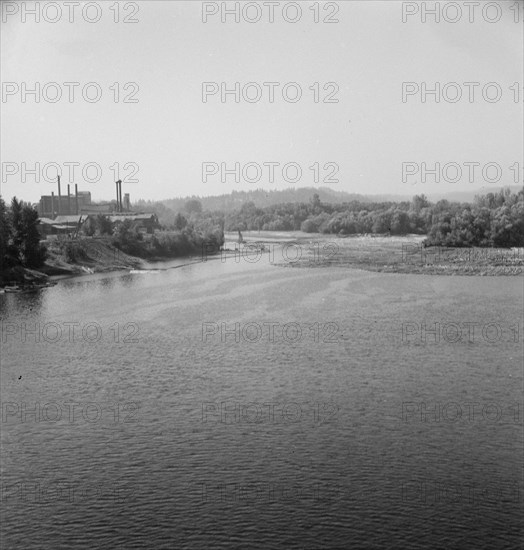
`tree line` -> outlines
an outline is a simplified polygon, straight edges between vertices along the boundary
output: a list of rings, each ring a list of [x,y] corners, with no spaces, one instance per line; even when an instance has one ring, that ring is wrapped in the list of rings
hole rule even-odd
[[[47,252],[45,246],[40,243],[40,235],[37,227],[39,222],[38,212],[29,204],[19,200],[15,197],[11,200],[10,209],[6,206],[5,202],[0,196],[0,271],[19,266],[30,268],[38,268],[44,264]]]
[[[308,203],[286,203],[259,208],[252,202],[245,203],[233,213],[224,215],[226,231],[247,230],[270,231],[302,231],[310,233],[338,234],[342,236],[360,234],[384,234],[395,235],[416,234],[427,235],[426,244],[445,246],[496,246],[501,247],[524,246],[524,189],[514,194],[508,189],[502,189],[498,192],[476,197],[474,203],[460,203],[441,200],[434,204],[429,202],[424,195],[415,195],[411,201],[374,203],[355,201],[339,204],[322,203],[316,193]]]
[[[197,200],[190,200],[185,203],[184,213],[179,212],[169,217],[170,223],[159,223],[160,231],[156,232],[149,241],[145,242],[142,235],[129,219],[114,228],[112,240],[113,245],[128,254],[144,258],[155,257],[170,258],[202,253],[203,248],[212,246],[213,250],[219,250],[224,243],[224,231],[223,216],[218,215],[211,212],[204,212],[201,203]]]
[[[364,234],[384,234],[395,235],[418,234],[427,236],[426,245],[462,247],[466,246],[497,247],[524,246],[524,188],[515,194],[507,187],[497,192],[475,197],[474,202],[452,202],[444,199],[432,204],[423,194],[414,196],[412,200],[375,202],[357,200],[341,203],[322,202],[317,192],[306,202],[284,202],[260,207],[250,200],[233,210],[226,209],[204,210],[201,202],[197,199],[189,200],[176,212],[162,203],[141,204],[144,209],[157,213],[160,223],[166,228],[176,231],[183,231],[187,226],[194,227],[207,224],[207,230],[221,228],[226,231],[303,231],[309,233],[337,234],[341,236]]]
[[[130,254],[141,256],[177,257],[201,251],[202,247],[213,243],[218,249],[224,242],[224,231],[303,231],[309,233],[336,234],[342,236],[362,234],[381,234],[398,235],[415,234],[426,235],[425,245],[464,247],[524,247],[524,188],[513,194],[510,189],[475,197],[474,203],[462,203],[443,200],[431,204],[424,195],[415,195],[411,201],[391,202],[364,202],[356,200],[337,204],[322,202],[316,193],[306,202],[287,202],[258,208],[253,201],[246,202],[232,212],[204,210],[198,198],[186,201],[182,211],[175,212],[165,207],[157,209],[155,202],[149,205],[150,211],[157,213],[161,230],[147,242],[129,219],[114,227],[106,216],[100,215],[82,229],[87,234],[107,235],[116,247]],[[9,209],[0,196],[0,271],[19,266],[30,268],[40,268],[46,260],[47,250],[41,242],[38,228],[39,218],[36,208],[13,197]]]

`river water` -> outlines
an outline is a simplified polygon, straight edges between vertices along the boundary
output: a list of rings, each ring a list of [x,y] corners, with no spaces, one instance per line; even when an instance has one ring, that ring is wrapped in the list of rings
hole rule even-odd
[[[165,263],[159,271],[89,275],[60,281],[58,285],[33,294],[0,295],[2,370],[2,549],[269,548],[281,549],[327,548],[519,548],[522,540],[522,367],[523,287],[521,278],[445,277],[385,274],[338,268],[296,269],[272,266],[262,258],[258,263],[213,260],[180,267],[182,262]]]

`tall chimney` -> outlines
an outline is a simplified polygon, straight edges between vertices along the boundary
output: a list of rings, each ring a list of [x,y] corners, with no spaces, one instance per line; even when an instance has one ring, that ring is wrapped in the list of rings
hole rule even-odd
[[[58,174],[57,178],[58,182],[58,215],[62,214],[61,213],[61,188],[60,181],[60,177]]]
[[[51,219],[54,219],[55,204],[54,201],[54,192],[52,192],[51,197]]]
[[[122,193],[122,182],[123,181],[119,180],[119,189],[120,207],[120,212],[123,212],[123,208]]]
[[[119,180],[115,182],[116,184],[116,210],[118,213],[119,209],[119,203],[120,205],[119,198],[119,181],[121,180]]]
[[[68,204],[68,210],[67,214],[70,215],[71,215],[71,209],[70,192],[70,184],[67,185]]]
[[[76,211],[76,215],[80,214],[79,213],[78,195],[78,184],[75,184],[75,195]]]

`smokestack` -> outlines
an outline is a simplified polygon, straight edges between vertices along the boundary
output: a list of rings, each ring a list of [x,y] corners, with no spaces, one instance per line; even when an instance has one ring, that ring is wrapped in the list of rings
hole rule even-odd
[[[80,214],[79,213],[78,195],[78,184],[75,184],[75,205],[76,215]]]
[[[51,219],[54,219],[54,212],[55,208],[54,203],[54,192],[52,192],[51,197]]]
[[[118,212],[122,212],[123,208],[122,207],[121,185],[121,180],[117,180],[116,182],[117,200],[117,210]]]
[[[119,188],[120,206],[120,212],[123,212],[123,208],[122,193],[122,182],[123,181],[119,180]]]
[[[58,182],[58,215],[62,214],[61,213],[61,188],[60,181],[60,177],[58,174],[57,178]]]
[[[124,206],[126,211],[130,211],[130,194],[128,193],[127,192],[124,196]]]
[[[71,209],[70,192],[70,186],[68,183],[67,187],[68,201],[68,210],[67,214],[70,215],[71,215]]]

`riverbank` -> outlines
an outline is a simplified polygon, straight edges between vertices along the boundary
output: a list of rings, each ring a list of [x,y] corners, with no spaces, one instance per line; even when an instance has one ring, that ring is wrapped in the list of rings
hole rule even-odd
[[[49,281],[48,275],[43,272],[21,267],[22,266],[16,266],[0,272],[0,289],[3,293],[4,288],[21,286],[26,287],[43,285],[48,283]]]
[[[93,273],[126,269],[139,268],[145,263],[142,259],[126,254],[111,244],[110,239],[92,238],[86,238],[73,241],[60,242],[54,240],[47,244],[48,250],[48,258],[45,265],[41,270],[49,275],[84,273]]]
[[[173,256],[149,256],[145,259],[127,254],[114,246],[109,238],[81,238],[76,240],[46,241],[48,257],[44,265],[36,270],[17,266],[0,273],[0,289],[7,287],[21,286],[25,288],[37,287],[49,283],[51,277],[61,277],[118,271],[122,270],[140,272],[160,271],[166,269],[173,269],[202,262],[202,252],[195,250],[192,254]],[[166,267],[159,267],[175,260],[188,260],[180,265]],[[206,254],[206,260],[219,259],[219,255],[213,255],[208,258]]]
[[[246,248],[244,252],[252,257],[254,253],[249,251],[255,243],[262,244],[268,250],[273,264],[281,267],[298,268],[318,268],[341,267],[354,268],[377,272],[438,275],[513,276],[522,275],[524,271],[524,248],[505,249],[499,248],[464,248],[424,247],[425,236],[417,235],[399,236],[369,235],[360,235],[341,237],[335,235],[313,234],[298,232],[253,232],[243,232]],[[226,243],[229,239],[234,234],[227,234]]]
[[[77,275],[89,273],[106,272],[127,269],[138,269],[144,266],[145,262],[139,258],[127,255],[110,244],[109,240],[99,239],[80,239],[73,241],[47,241],[48,257],[44,265],[37,270],[28,269],[20,266],[13,267],[3,272],[0,277],[0,286],[4,287],[14,285],[20,285],[35,286],[47,282],[51,276]]]
[[[311,234],[300,232],[252,232],[243,233],[245,243],[240,246],[241,256],[254,264],[258,248],[261,254],[269,255],[269,262],[277,267],[300,268],[319,268],[340,267],[361,269],[376,272],[438,275],[511,276],[524,275],[524,249],[423,247],[424,236],[412,235],[401,237],[362,235],[341,238],[333,235]],[[52,276],[69,276],[123,270],[148,270],[152,263],[169,261],[176,258],[157,257],[146,260],[126,254],[104,239],[80,239],[73,242],[48,241],[48,260],[38,271],[17,266],[0,274],[0,287],[16,285],[35,286],[45,284]],[[238,259],[238,234],[228,233],[221,258]],[[186,256],[193,264],[203,260],[201,256]],[[206,259],[216,259],[221,256],[212,256]]]

